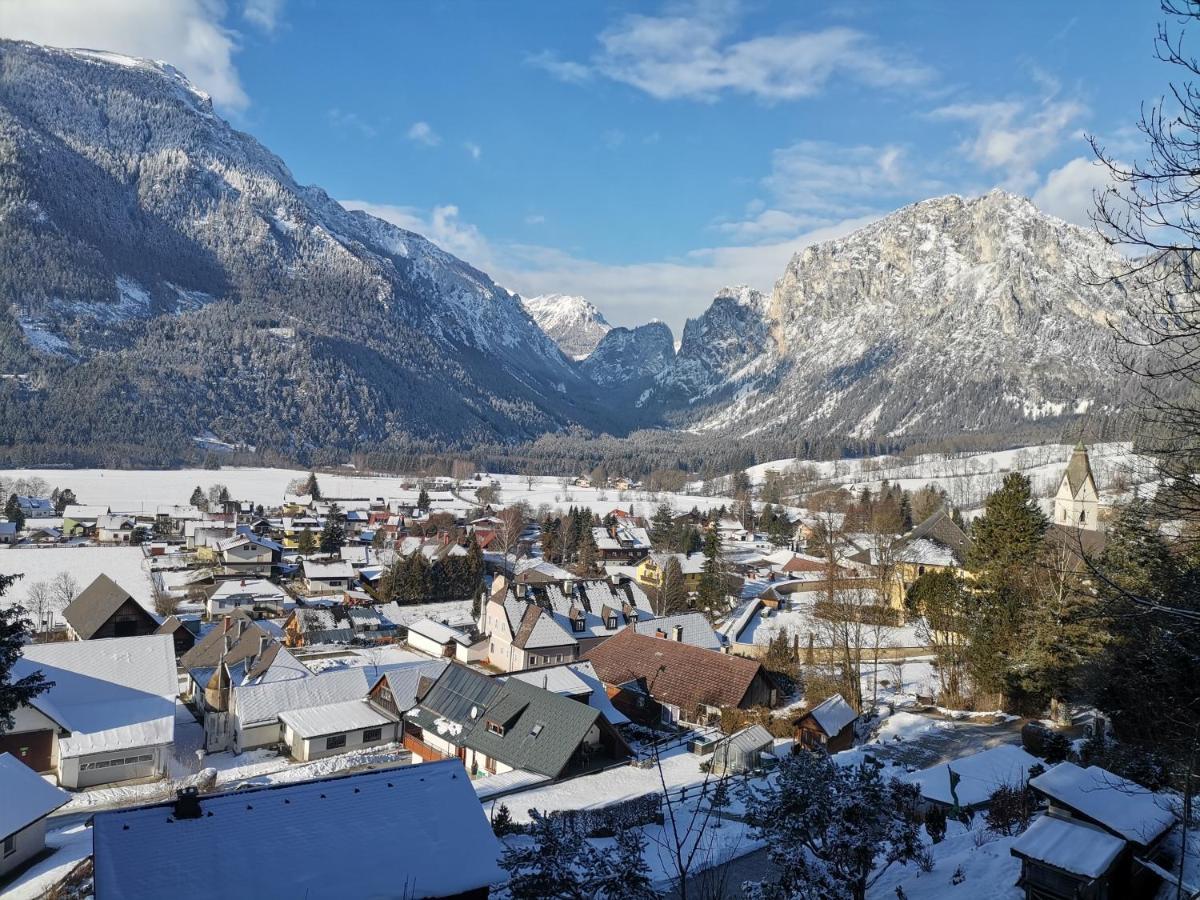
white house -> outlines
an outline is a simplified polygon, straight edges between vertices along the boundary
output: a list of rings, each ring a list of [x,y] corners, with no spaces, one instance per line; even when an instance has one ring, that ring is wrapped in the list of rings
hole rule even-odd
[[[176,700],[179,689],[173,639],[169,634],[27,645],[12,669],[16,679],[40,670],[54,685],[15,712],[15,728],[0,736],[0,750],[12,752],[37,772],[55,774],[61,786],[72,789],[164,775],[173,743]]]
[[[0,881],[9,872],[41,853],[45,848],[45,818],[70,800],[67,793],[49,783],[9,753],[0,753],[0,795],[3,799],[0,809]]]
[[[96,522],[97,540],[103,543],[126,544],[130,543],[136,526],[136,519],[131,516],[109,514],[99,517]]]
[[[209,618],[216,618],[239,609],[250,611],[262,609],[269,610],[272,615],[279,616],[294,606],[294,602],[283,588],[265,579],[250,578],[246,579],[225,581],[218,584],[206,603],[206,610]]]
[[[302,565],[303,574],[307,590],[312,594],[339,593],[350,587],[355,577],[351,563],[344,561],[321,562],[305,559]]]
[[[314,707],[286,711],[279,716],[282,727],[282,738],[294,760],[306,762],[337,754],[381,745],[397,740],[399,717],[388,715],[371,704],[365,697]]]
[[[26,519],[45,518],[54,518],[57,514],[53,502],[47,498],[28,496],[18,496],[17,500],[19,508]]]
[[[411,648],[435,657],[455,658],[463,662],[475,662],[487,657],[487,639],[474,638],[466,632],[427,618],[424,618],[407,625],[408,635],[407,643]]]
[[[1087,530],[1099,530],[1099,493],[1091,470],[1087,448],[1080,442],[1075,447],[1054,499],[1053,524]]]

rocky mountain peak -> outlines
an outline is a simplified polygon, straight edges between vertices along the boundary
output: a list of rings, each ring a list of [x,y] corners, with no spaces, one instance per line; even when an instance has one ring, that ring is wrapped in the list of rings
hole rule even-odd
[[[540,328],[557,344],[564,354],[576,360],[582,359],[592,352],[612,327],[597,308],[592,303],[582,296],[554,293],[521,299],[522,304]]]

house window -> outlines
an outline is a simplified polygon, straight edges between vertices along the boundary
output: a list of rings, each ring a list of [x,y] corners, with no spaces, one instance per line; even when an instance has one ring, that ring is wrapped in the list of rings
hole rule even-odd
[[[381,740],[382,736],[382,729],[380,728],[364,729],[362,737],[363,743],[368,743]]]
[[[535,655],[531,655],[529,659],[530,661],[530,665],[537,665],[539,662],[539,657]]]
[[[3,846],[3,855],[6,857],[11,855],[16,852],[15,835],[9,835],[4,839]]]
[[[611,630],[615,630],[617,626],[617,619],[614,617],[610,617],[607,622],[607,628]]]
[[[585,627],[585,623],[582,618],[572,619],[573,630],[576,632],[583,632]]]
[[[498,735],[503,736],[505,732],[504,725],[491,721],[487,721],[487,728],[488,732]]]
[[[340,735],[336,735],[326,738],[325,749],[330,750],[344,748],[346,745],[346,735],[342,734]]]

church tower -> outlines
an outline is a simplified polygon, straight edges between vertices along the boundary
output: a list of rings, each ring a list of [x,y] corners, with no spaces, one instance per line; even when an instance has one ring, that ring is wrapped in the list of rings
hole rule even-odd
[[[1099,495],[1091,469],[1086,447],[1080,441],[1074,449],[1054,500],[1054,525],[1090,530],[1099,530]]]

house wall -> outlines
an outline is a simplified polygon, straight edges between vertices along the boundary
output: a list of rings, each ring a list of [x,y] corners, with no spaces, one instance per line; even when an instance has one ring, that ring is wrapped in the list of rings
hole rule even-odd
[[[489,642],[486,640],[481,640],[472,645],[456,644],[454,650],[454,658],[460,662],[467,663],[475,663],[480,662],[488,657]]]
[[[276,745],[281,742],[281,725],[278,721],[250,726],[243,726],[239,720],[234,729],[233,746],[234,751],[238,753],[246,750]]]
[[[17,708],[13,713],[14,727],[0,736],[0,751],[9,753],[42,773],[54,772],[57,768],[59,758],[57,733],[58,725],[34,707],[26,705]],[[49,759],[35,766],[38,756],[42,755],[47,742],[49,746]]]
[[[580,644],[539,648],[525,651],[515,650],[514,659],[520,663],[515,669],[551,665],[575,661],[580,656]],[[518,653],[521,658],[516,660]]]
[[[348,580],[344,578],[328,579],[324,579],[306,578],[306,588],[310,594],[319,595],[324,594],[337,593],[342,591],[349,587]]]
[[[12,853],[4,856],[0,843],[0,877],[13,870],[45,849],[45,819],[43,818],[16,832],[13,836],[14,849]]]
[[[346,738],[345,746],[332,749],[326,749],[326,740],[333,735],[324,735],[316,737],[303,737],[294,733],[288,726],[283,726],[283,741],[289,748],[291,756],[298,761],[305,762],[345,753],[353,750],[384,745],[397,740],[397,723],[390,723],[380,726],[381,738],[369,742],[364,740],[364,734],[368,729],[361,729],[342,732]]]
[[[158,623],[135,600],[127,599],[113,614],[90,638],[94,640],[114,637],[151,635],[158,629]],[[72,628],[71,634],[78,639]]]
[[[1091,530],[1096,530],[1099,526],[1099,498],[1092,481],[1088,478],[1081,487],[1078,495],[1071,495],[1068,479],[1064,476],[1055,498],[1053,520],[1055,524]]]
[[[59,763],[58,778],[61,787],[75,789],[156,777],[166,773],[168,749],[166,745],[154,746],[131,746],[121,750],[62,758]]]
[[[464,764],[468,772],[485,771],[494,774],[502,774],[513,771],[513,767],[509,766],[498,760],[491,760],[487,755],[467,748]]]
[[[453,644],[446,646],[424,635],[419,634],[410,630],[408,634],[407,643],[411,648],[435,657],[453,655],[454,649]]]

